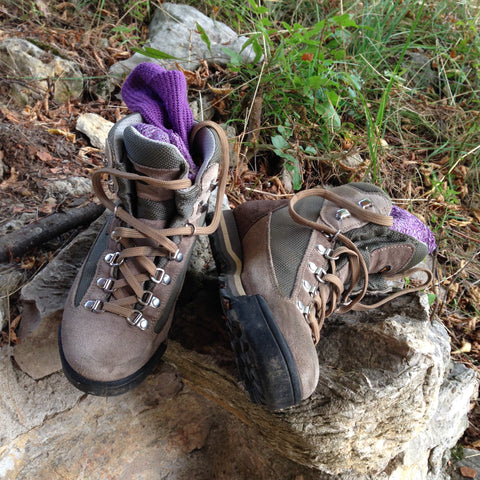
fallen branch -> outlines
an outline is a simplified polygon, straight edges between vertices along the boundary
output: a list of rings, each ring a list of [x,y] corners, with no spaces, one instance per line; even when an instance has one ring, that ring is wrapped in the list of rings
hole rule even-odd
[[[79,226],[88,224],[92,222],[102,214],[105,208],[101,205],[90,203],[85,206],[71,209],[64,212],[59,212],[40,219],[18,230],[5,235],[0,238],[0,262],[11,261],[16,257],[20,256],[32,249],[54,238]]]

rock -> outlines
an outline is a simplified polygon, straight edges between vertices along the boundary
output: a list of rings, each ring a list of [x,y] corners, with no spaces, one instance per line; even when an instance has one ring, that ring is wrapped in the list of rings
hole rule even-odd
[[[346,169],[349,170],[357,170],[364,162],[364,161],[359,153],[352,153],[354,154],[346,155],[338,160],[341,166]]]
[[[15,438],[42,424],[48,418],[58,413],[72,408],[83,394],[70,384],[62,373],[56,373],[40,381],[35,381],[16,367],[7,353],[7,349],[3,349],[0,353],[0,446],[4,445]],[[2,468],[5,468],[5,460],[2,454],[2,447],[0,447],[0,475],[2,479]]]
[[[470,478],[473,479],[476,477],[477,473],[477,471],[476,470],[469,467],[467,467],[463,466],[465,467],[460,467],[459,471],[462,476],[466,478]]]
[[[401,454],[397,456],[390,466],[396,466],[390,480],[416,479],[435,480],[449,479],[444,470],[450,457],[450,452],[464,432],[468,425],[467,414],[469,410],[471,401],[476,397],[478,389],[478,378],[473,370],[466,368],[463,364],[451,363],[451,370],[440,389],[437,409],[423,431],[410,442]]]
[[[14,77],[22,79],[22,83],[17,83],[11,78],[11,89],[14,97],[18,103],[23,104],[34,103],[35,100],[43,98],[49,88],[48,81],[52,82],[54,100],[59,104],[64,103],[67,99],[78,96],[83,92],[83,76],[78,66],[73,62],[52,54],[21,38],[7,38],[0,43],[0,60],[4,72]]]
[[[104,213],[86,230],[80,234],[69,244],[38,274],[26,285],[21,289],[21,299],[23,310],[19,333],[20,338],[24,339],[40,325],[41,321],[58,311],[62,310],[71,285],[92,243],[105,221],[107,213]]]
[[[92,145],[101,150],[105,150],[105,143],[109,132],[114,124],[95,113],[86,113],[79,115],[77,120],[76,129],[85,134],[89,138]]]
[[[278,455],[248,427],[223,410],[182,385],[177,373],[170,365],[163,364],[136,389],[121,396],[106,398],[82,396],[74,406],[69,403],[68,409],[59,407],[57,399],[64,395],[63,386],[51,393],[52,399],[37,395],[32,410],[38,411],[37,402],[44,401],[44,406],[54,404],[59,412],[51,415],[36,427],[18,434],[11,440],[5,440],[1,433],[2,445],[0,449],[0,478],[7,480],[50,480],[54,478],[114,478],[119,480],[171,478],[177,480],[209,480],[213,478],[223,480],[268,479],[278,478],[310,480],[321,480],[326,478]],[[18,406],[24,407],[22,397]],[[169,385],[169,391],[164,390],[164,385]],[[14,392],[26,397],[27,393]]]
[[[0,330],[3,330],[7,325],[9,320],[11,320],[10,316],[9,299],[12,294],[18,290],[24,278],[24,273],[16,265],[10,264],[0,265]]]
[[[38,212],[25,212],[13,219],[11,219],[5,223],[0,227],[0,236],[1,236],[13,231],[18,230],[28,224],[38,219]],[[21,208],[24,208],[24,205],[20,204],[22,205],[17,205]]]
[[[50,197],[58,198],[62,199],[67,198],[85,196],[90,194],[92,190],[92,184],[90,178],[82,177],[72,177],[66,180],[57,180],[53,181],[47,185],[46,192]]]
[[[410,88],[417,88],[423,90],[434,87],[435,89],[438,84],[438,74],[431,68],[432,59],[428,57],[425,53],[419,52],[410,52],[404,57],[402,66],[405,70],[405,75],[408,81],[406,85]]]
[[[315,431],[319,434],[314,443],[317,449],[316,467],[331,474],[353,473],[363,475],[379,472],[391,467],[391,461],[408,447],[409,443],[429,427],[439,407],[442,386],[447,378],[450,361],[449,337],[445,328],[438,323],[429,321],[425,296],[406,296],[395,300],[377,310],[361,314],[356,313],[333,317],[325,327],[319,344],[320,380],[309,409],[317,414]],[[469,409],[463,393],[457,401],[464,418]],[[457,424],[446,427],[455,435],[458,431]],[[307,417],[300,416],[298,420],[304,422]],[[429,450],[423,461],[428,462]],[[340,449],[342,456],[335,455]],[[322,432],[330,432],[326,437]]]
[[[61,370],[61,362],[58,347],[58,330],[62,317],[62,309],[43,318],[38,328],[35,329],[32,334],[21,340],[21,342],[13,348],[13,356],[20,369],[34,379],[38,380]]]
[[[207,96],[202,95],[197,99],[189,103],[190,108],[193,114],[194,120],[198,122],[209,120],[213,118],[215,111],[212,104],[212,99]]]
[[[216,269],[213,257],[211,251],[209,241],[207,236],[202,235],[198,237],[193,248],[192,254],[189,265],[189,271],[194,274],[207,275],[216,275]]]
[[[211,302],[204,300],[196,305],[195,294],[189,299],[183,294],[173,334],[178,342],[185,342],[185,349],[179,351],[170,343],[164,358],[177,366],[186,384],[246,422],[280,455],[319,471],[319,478],[339,480],[441,480],[452,447],[461,436],[467,424],[467,414],[478,387],[478,379],[474,371],[450,362],[449,338],[445,328],[437,322],[429,320],[425,295],[400,297],[376,311],[351,313],[330,317],[323,329],[319,346],[320,380],[314,395],[296,407],[273,413],[251,403],[240,386],[234,387],[235,381],[225,366],[225,346],[209,331],[219,313],[204,311]],[[219,359],[223,367],[214,367],[205,353]],[[203,355],[194,355],[192,348]],[[200,291],[198,287],[189,291]]]
[[[136,53],[127,60],[116,63],[110,69],[110,76],[124,77],[139,64],[143,62],[155,62],[168,69],[175,68],[176,61],[183,69],[194,70],[199,67],[202,59],[224,65],[230,61],[230,56],[224,52],[223,48],[227,48],[240,54],[245,63],[254,62],[255,56],[251,45],[242,50],[247,37],[239,36],[227,26],[206,16],[191,6],[171,3],[163,3],[155,13],[149,28],[149,40],[146,45],[178,58],[178,60],[155,60]],[[203,28],[210,43],[210,50],[201,36],[196,24]]]

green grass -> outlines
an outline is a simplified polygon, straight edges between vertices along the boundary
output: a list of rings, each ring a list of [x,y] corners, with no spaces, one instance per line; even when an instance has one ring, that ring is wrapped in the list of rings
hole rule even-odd
[[[379,184],[386,169],[385,160],[394,150],[401,154],[416,150],[427,165],[447,158],[449,167],[446,172],[428,179],[427,183],[439,182],[432,194],[440,193],[447,202],[457,203],[458,166],[477,169],[480,161],[478,112],[479,108],[480,12],[468,3],[455,3],[449,0],[416,2],[412,0],[397,1],[377,0],[363,2],[346,2],[338,7],[320,8],[317,2],[235,2],[230,0],[217,9],[213,3],[201,2],[206,14],[213,13],[238,31],[249,35],[249,44],[264,56],[258,65],[243,65],[235,54],[229,67],[234,90],[231,96],[231,121],[241,130],[248,127],[249,109],[256,97],[261,95],[263,102],[261,131],[265,143],[276,141],[271,150],[286,160],[295,178],[295,190],[305,186],[304,166],[297,154],[293,160],[287,150],[315,149],[317,156],[325,152],[341,150],[345,138],[355,138],[355,145],[366,158],[369,167],[362,175]],[[384,138],[394,138],[387,156]],[[283,148],[278,149],[279,135],[283,140]]]

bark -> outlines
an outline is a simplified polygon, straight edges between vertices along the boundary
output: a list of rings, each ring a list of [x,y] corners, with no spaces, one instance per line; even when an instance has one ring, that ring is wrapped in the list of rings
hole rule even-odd
[[[0,238],[0,262],[11,261],[16,257],[23,255],[32,249],[52,239],[77,227],[91,223],[102,214],[105,208],[101,205],[90,203],[82,207],[76,208],[63,212],[59,212],[40,219],[16,231],[7,234]]]

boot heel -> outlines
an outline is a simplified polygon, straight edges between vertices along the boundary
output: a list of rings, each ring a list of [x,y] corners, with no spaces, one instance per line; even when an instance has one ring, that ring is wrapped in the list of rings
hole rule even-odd
[[[253,402],[266,405],[270,409],[277,410],[295,405],[301,401],[301,389],[299,376],[293,356],[287,343],[275,321],[265,300],[259,295],[247,295],[241,282],[242,262],[242,250],[234,217],[232,211],[224,211],[220,226],[210,238],[211,245],[219,276],[221,300],[231,344],[235,354],[237,367],[245,388]]]

